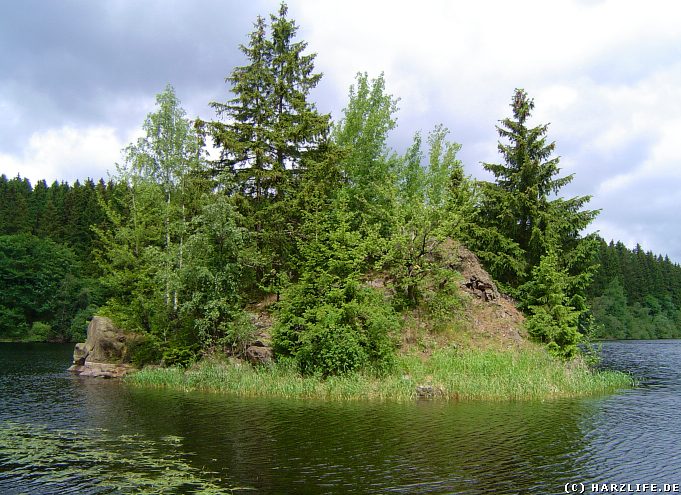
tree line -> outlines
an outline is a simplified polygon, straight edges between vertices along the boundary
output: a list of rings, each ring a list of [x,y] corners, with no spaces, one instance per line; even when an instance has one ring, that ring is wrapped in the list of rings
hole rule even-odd
[[[91,255],[96,242],[93,226],[102,226],[108,221],[99,201],[107,201],[119,185],[101,180],[96,183],[89,179],[82,184],[77,180],[73,185],[56,181],[48,186],[44,179],[33,185],[25,178],[17,177],[10,179],[1,174],[0,179],[0,279],[2,283],[0,294],[0,339],[67,341],[82,339],[87,320],[104,300],[98,278],[98,269]]]
[[[613,242],[607,243],[601,238],[598,253],[599,268],[590,287],[589,292],[593,314],[599,325],[596,330],[596,335],[601,338],[620,339],[638,339],[677,338],[681,337],[681,266],[673,262],[666,256],[656,255],[637,244],[634,249],[629,249],[621,242]]]
[[[98,312],[111,316],[122,327],[145,336],[136,352],[140,362],[180,362],[208,349],[225,348],[238,355],[256,332],[247,306],[266,299],[277,301],[272,339],[277,358],[291,361],[304,373],[336,374],[366,368],[380,372],[390,367],[406,312],[416,307],[443,321],[459,310],[456,287],[461,282],[446,260],[452,242],[461,242],[473,250],[505,291],[513,296],[526,313],[529,334],[563,359],[575,356],[586,335],[595,333],[587,292],[598,272],[599,238],[581,234],[598,212],[585,208],[590,197],[561,198],[560,191],[573,177],[561,175],[554,143],[547,139],[548,125],[529,125],[534,103],[523,89],[513,91],[510,116],[497,125],[501,163],[483,164],[495,180],[478,182],[467,176],[457,155],[461,145],[449,139],[449,129],[437,124],[427,134],[416,133],[410,146],[401,153],[388,149],[387,136],[396,126],[397,99],[387,91],[384,77],[359,73],[350,89],[346,106],[337,122],[317,110],[309,92],[321,81],[306,43],[296,39],[297,27],[283,3],[277,13],[257,19],[242,51],[246,62],[228,74],[228,99],[209,103],[218,117],[214,121],[189,120],[170,84],[156,98],[156,109],[143,121],[143,137],[127,147],[110,183],[35,185],[19,178],[2,182],[3,208],[10,209],[18,201],[25,203],[25,220],[8,219],[2,228],[4,244],[52,242],[74,259],[58,265],[95,278]],[[33,314],[26,303],[24,332],[39,324],[57,326],[54,314]],[[3,322],[16,309],[20,296],[0,301]],[[21,286],[11,273],[16,254],[5,255],[3,278]],[[209,141],[220,151],[220,158],[209,160],[205,149]],[[53,232],[49,216],[64,215]],[[369,282],[380,277],[381,288]]]

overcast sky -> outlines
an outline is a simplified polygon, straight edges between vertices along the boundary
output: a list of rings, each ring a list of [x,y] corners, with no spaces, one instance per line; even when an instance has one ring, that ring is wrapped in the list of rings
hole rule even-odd
[[[556,142],[563,174],[575,173],[575,180],[563,193],[594,195],[590,207],[603,209],[595,225],[603,237],[641,245],[681,263],[681,4],[673,1],[584,0],[564,1],[451,1],[289,0],[290,15],[299,23],[299,39],[309,42],[308,51],[317,53],[316,68],[325,74],[313,96],[319,110],[338,117],[347,100],[348,88],[359,70],[375,76],[384,71],[388,91],[399,98],[398,128],[389,141],[393,149],[402,153],[416,130],[426,132],[439,122],[451,130],[450,138],[463,146],[459,155],[471,176],[484,177],[480,162],[499,161],[495,123],[511,114],[509,105],[515,87],[523,87],[536,102],[533,124],[550,123],[548,137]],[[154,97],[170,82],[190,117],[213,118],[208,101],[226,101],[230,91],[224,80],[234,66],[245,63],[237,45],[246,42],[256,16],[277,12],[277,1],[193,0],[44,0],[0,1],[0,173],[50,181],[105,177],[121,159],[120,150],[135,138],[147,113],[154,111]]]

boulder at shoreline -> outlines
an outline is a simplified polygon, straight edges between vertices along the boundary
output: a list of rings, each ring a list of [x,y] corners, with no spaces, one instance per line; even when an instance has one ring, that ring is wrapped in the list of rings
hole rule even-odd
[[[123,376],[133,368],[130,364],[125,363],[127,355],[127,341],[128,337],[122,330],[117,328],[109,318],[99,316],[95,316],[88,325],[86,342],[75,344],[73,359],[73,364],[68,370],[80,376],[115,378]]]

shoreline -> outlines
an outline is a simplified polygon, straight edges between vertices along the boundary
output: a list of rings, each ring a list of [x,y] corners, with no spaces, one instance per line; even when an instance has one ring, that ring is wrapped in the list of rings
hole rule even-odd
[[[181,368],[146,368],[127,375],[123,382],[135,387],[165,388],[174,390],[215,392],[244,397],[272,397],[298,399],[347,400],[371,400],[404,402],[426,399],[453,401],[528,401],[583,397],[610,393],[635,386],[635,380],[625,373],[606,370],[594,370],[581,361],[564,362],[551,357],[542,349],[502,350],[450,349],[437,350],[428,358],[413,354],[397,356],[393,371],[383,376],[359,373],[324,378],[316,376],[302,376],[291,363],[283,363],[254,367],[247,363],[221,358],[208,358],[185,370]]]

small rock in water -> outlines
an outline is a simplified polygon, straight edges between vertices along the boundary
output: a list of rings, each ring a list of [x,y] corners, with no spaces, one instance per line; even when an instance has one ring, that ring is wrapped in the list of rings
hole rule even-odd
[[[432,385],[421,385],[416,387],[417,398],[422,399],[432,399],[444,396],[444,390],[440,387],[436,387]]]

